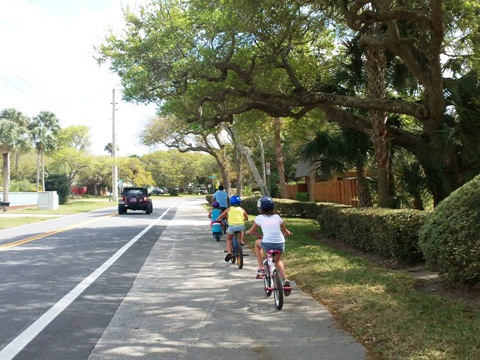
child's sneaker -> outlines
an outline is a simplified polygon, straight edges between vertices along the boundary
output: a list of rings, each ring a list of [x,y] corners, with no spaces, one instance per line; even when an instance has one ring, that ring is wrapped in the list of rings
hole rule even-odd
[[[259,279],[263,279],[264,275],[265,277],[265,272],[264,268],[259,268],[257,271],[257,272],[256,278]]]
[[[285,279],[283,283],[283,287],[284,293],[285,296],[289,296],[291,292],[292,288],[289,280]]]

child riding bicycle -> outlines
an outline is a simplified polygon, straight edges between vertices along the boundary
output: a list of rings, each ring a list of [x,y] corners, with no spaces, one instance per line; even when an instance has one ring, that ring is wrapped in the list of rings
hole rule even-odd
[[[245,221],[248,220],[248,215],[243,208],[240,207],[241,201],[240,196],[235,195],[230,198],[230,207],[225,210],[217,219],[217,221],[224,219],[228,219],[228,224],[226,245],[228,254],[226,255],[225,260],[227,262],[231,260],[232,256],[232,240],[235,232],[239,232],[237,240],[244,246],[243,237],[243,232],[245,228]]]
[[[215,234],[217,233],[221,235],[223,231],[224,223],[223,221],[217,221],[218,217],[221,215],[222,211],[220,208],[220,206],[219,202],[215,201],[212,204],[213,209],[209,212],[208,216],[211,220],[210,227],[211,225],[212,232],[214,237],[216,237]]]
[[[258,199],[257,206],[260,214],[256,217],[252,226],[245,234],[249,235],[253,234],[258,227],[261,227],[263,235],[262,239],[255,240],[255,251],[259,267],[257,274],[257,278],[261,278],[264,276],[265,272],[263,265],[264,251],[273,250],[279,250],[282,252],[274,257],[275,266],[282,278],[283,286],[285,288],[291,287],[290,282],[287,278],[283,262],[281,259],[282,254],[285,250],[285,236],[291,235],[291,233],[286,227],[282,219],[279,215],[274,213],[274,203],[271,198],[266,196]],[[291,290],[285,290],[284,292],[286,296],[290,295]]]

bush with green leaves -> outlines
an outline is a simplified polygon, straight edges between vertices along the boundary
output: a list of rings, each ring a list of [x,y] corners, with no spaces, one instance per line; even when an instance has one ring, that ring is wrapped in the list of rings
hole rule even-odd
[[[309,193],[307,192],[297,192],[295,196],[296,200],[301,201],[305,201],[303,202],[309,201]]]
[[[381,208],[358,208],[323,206],[318,220],[322,232],[329,236],[332,236],[357,249],[375,253],[389,258],[393,258],[411,263],[415,263],[423,260],[423,255],[418,245],[418,233],[425,220],[425,212],[408,209],[397,210]]]
[[[57,191],[59,202],[59,204],[64,204],[68,201],[68,197],[70,193],[70,188],[67,174],[48,174],[45,180],[45,189],[48,191]]]
[[[437,271],[449,281],[462,284],[480,284],[480,175],[452,193],[437,206],[429,215],[424,225],[420,231],[419,241],[428,266]]]
[[[12,192],[35,192],[36,190],[36,185],[25,179],[23,180],[12,180],[9,191]]]

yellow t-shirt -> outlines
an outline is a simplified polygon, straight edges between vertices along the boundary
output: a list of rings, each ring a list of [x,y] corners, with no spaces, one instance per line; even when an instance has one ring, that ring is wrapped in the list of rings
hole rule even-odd
[[[229,210],[228,215],[228,224],[230,225],[237,226],[244,225],[244,219],[243,215],[244,211],[241,207],[232,206]]]

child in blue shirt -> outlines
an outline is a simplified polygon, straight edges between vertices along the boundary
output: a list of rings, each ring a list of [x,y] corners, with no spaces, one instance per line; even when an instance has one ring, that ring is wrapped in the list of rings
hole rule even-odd
[[[213,208],[211,212],[209,212],[208,216],[211,220],[211,221],[210,225],[212,229],[212,233],[220,233],[221,235],[223,226],[224,225],[222,221],[221,223],[216,222],[218,217],[219,217],[222,212],[219,202],[215,201],[211,204]],[[214,235],[215,238],[215,234]]]

